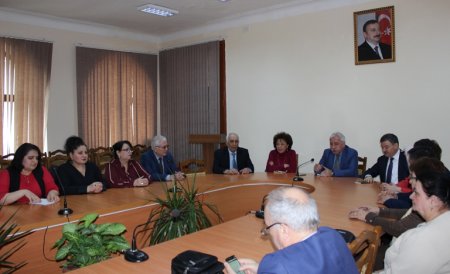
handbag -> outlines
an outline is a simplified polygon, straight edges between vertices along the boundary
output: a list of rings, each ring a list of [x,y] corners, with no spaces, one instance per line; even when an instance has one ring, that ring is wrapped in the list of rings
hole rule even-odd
[[[196,251],[191,250],[187,250],[179,254],[172,259],[171,266],[172,274],[223,274],[224,267],[223,263],[219,262],[216,256],[211,255]]]

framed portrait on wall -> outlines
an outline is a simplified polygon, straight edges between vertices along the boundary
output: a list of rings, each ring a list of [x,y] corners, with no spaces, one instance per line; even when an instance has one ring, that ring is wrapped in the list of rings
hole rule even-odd
[[[354,12],[354,40],[355,62],[356,65],[390,62],[395,62],[395,31],[394,10],[394,6],[385,7]]]

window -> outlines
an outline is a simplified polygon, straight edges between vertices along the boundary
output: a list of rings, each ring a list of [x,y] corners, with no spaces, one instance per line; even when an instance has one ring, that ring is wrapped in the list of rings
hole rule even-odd
[[[29,142],[38,145],[42,150],[46,150],[46,104],[51,68],[52,43],[50,43],[0,37],[0,81],[1,95],[0,110],[2,114],[0,134],[1,142],[0,152],[2,155],[6,154],[13,153],[18,146],[25,142]]]

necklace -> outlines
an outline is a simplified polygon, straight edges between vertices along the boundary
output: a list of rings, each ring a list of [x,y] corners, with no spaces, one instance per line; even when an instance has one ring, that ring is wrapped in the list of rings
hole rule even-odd
[[[30,181],[29,176],[31,175],[27,175],[21,174],[24,178],[25,179],[25,183],[30,184]]]

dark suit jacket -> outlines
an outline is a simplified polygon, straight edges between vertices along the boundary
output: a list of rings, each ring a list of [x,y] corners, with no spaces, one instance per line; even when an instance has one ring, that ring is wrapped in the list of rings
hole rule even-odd
[[[264,256],[259,265],[258,272],[262,274],[269,273],[286,274],[291,273],[328,274],[355,274],[359,273],[352,255],[343,238],[336,230],[326,227],[320,227],[315,234],[303,241],[294,244]]]
[[[371,46],[365,41],[365,42],[358,46],[358,61],[378,60],[382,59],[375,52]],[[388,44],[379,43],[380,49],[383,56],[383,59],[388,59],[392,58],[391,46],[387,45]]]
[[[380,181],[382,182],[386,182],[386,174],[388,159],[389,158],[383,155],[378,158],[376,163],[369,169],[364,172],[361,177],[364,178],[365,176],[369,174],[374,178],[378,176],[380,176]],[[400,151],[399,161],[398,168],[398,181],[400,181],[404,179],[409,176],[409,170],[406,158],[404,151]]]
[[[227,147],[216,150],[214,156],[213,173],[223,174],[225,170],[230,169],[230,165],[229,152]],[[254,173],[254,167],[252,162],[249,156],[248,150],[244,148],[238,147],[236,156],[237,160],[238,170],[245,168],[250,168]]]
[[[165,181],[166,176],[175,174],[178,170],[173,157],[169,152],[163,157],[164,173],[160,173],[159,163],[158,159],[157,159],[153,150],[149,150],[141,156],[141,164],[143,167],[151,176],[152,181]]]
[[[344,149],[341,154],[340,165],[340,170],[334,170],[333,168],[334,160],[335,156],[330,149],[325,149],[322,157],[319,163],[329,169],[331,169],[336,177],[358,177],[358,154],[356,150],[351,148],[346,145]]]

